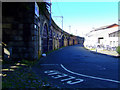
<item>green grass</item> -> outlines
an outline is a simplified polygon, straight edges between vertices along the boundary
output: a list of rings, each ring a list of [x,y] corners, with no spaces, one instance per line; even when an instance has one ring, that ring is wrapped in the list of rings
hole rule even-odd
[[[103,51],[109,51],[107,50],[103,49],[105,50],[100,50]]]
[[[12,74],[5,76],[7,77],[3,77],[2,80],[2,88],[32,88],[30,87],[39,88],[44,88],[47,83],[48,83],[46,78],[46,80],[44,80],[44,81],[33,72],[32,69],[31,69],[27,67],[23,69],[23,68],[17,70],[13,72],[10,73]]]
[[[35,60],[31,61],[27,60],[21,60],[20,62],[21,64],[25,64],[27,66],[25,67],[19,66],[19,68],[12,72],[10,72],[6,75],[8,76],[3,77],[2,80],[2,86],[3,90],[5,88],[33,88],[31,87],[36,88],[42,88],[42,90],[46,89],[44,90],[46,90],[50,88],[54,88],[55,87],[51,87],[48,82],[47,78],[42,78],[41,80],[41,77],[35,74],[32,70],[32,66],[33,66],[39,62],[39,60]],[[14,63],[14,65],[18,62],[10,61],[12,62],[7,62],[3,61],[3,64],[9,64],[13,65]],[[47,54],[48,54],[57,50],[60,49],[59,47],[58,49],[52,50],[46,53]],[[62,48],[65,46],[61,47]],[[38,68],[40,68],[39,66]],[[46,86],[47,85],[49,86]]]
[[[82,47],[88,50],[96,50],[96,48],[91,48],[91,49],[84,47]]]
[[[91,50],[97,50],[94,48],[90,48],[92,49],[88,49]]]
[[[120,46],[118,46],[116,51],[117,51],[120,56]]]
[[[62,46],[62,47],[49,51],[44,54],[49,54],[60,49],[65,47],[66,46]]]
[[[45,84],[47,83],[47,79],[46,81],[44,81],[39,77],[41,76],[37,76],[32,70],[32,66],[36,64],[38,61],[38,60],[31,61],[25,60],[21,60],[20,64],[23,64],[27,67],[23,67],[18,65],[19,68],[15,69],[15,71],[11,72],[7,71],[9,72],[5,73],[6,72],[2,71],[6,74],[8,75],[4,77],[3,75],[2,82],[2,86],[3,90],[5,88],[29,88],[33,87],[38,88],[43,88],[43,83]],[[15,65],[18,63],[16,62],[8,62],[10,63],[4,62],[4,66],[5,65],[7,66],[6,68],[10,68],[11,65]],[[8,66],[9,65],[9,67]]]
[[[27,60],[22,60],[21,62],[22,64],[26,64],[28,66],[32,66],[36,64],[39,60],[35,60],[31,61]]]
[[[25,64],[25,67],[19,66],[17,67],[20,67],[14,70],[16,71],[5,73],[8,75],[2,78],[2,86],[3,90],[5,88],[41,88],[42,90],[46,89],[45,90],[50,88],[54,88],[55,87],[50,87],[52,86],[48,83],[48,79],[46,78],[41,78],[41,76],[39,76],[32,71],[32,66],[36,64],[38,61],[38,60],[31,61],[25,60],[23,60],[19,63],[21,64]],[[13,64],[15,65],[16,63],[12,63],[13,66]],[[38,67],[39,69],[42,67]]]

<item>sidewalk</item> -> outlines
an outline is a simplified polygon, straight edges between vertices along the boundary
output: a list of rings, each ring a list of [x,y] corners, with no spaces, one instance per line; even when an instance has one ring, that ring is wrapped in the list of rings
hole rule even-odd
[[[92,51],[103,54],[114,56],[118,57],[120,55],[115,51],[111,51],[99,49],[95,50],[97,49],[85,47],[87,49],[91,51]]]

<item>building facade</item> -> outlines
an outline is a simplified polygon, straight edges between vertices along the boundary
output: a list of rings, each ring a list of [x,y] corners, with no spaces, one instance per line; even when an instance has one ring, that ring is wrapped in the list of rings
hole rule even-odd
[[[96,47],[106,49],[104,48],[108,49],[106,48],[116,49],[114,48],[118,47],[119,42],[118,41],[118,36],[119,38],[118,33],[119,33],[118,26],[117,24],[114,24],[110,25],[98,28],[98,29],[93,30],[86,35],[85,41],[84,45],[87,47],[96,48]]]

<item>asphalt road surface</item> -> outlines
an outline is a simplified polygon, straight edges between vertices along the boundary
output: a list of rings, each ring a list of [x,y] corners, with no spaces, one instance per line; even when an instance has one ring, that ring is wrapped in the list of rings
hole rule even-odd
[[[94,53],[90,51],[85,49],[82,45],[75,45],[73,46],[68,46],[53,52],[49,54],[41,59],[43,62],[36,65],[36,67],[34,69],[37,73],[41,74],[43,77],[47,78],[48,82],[52,83],[59,86],[59,87],[68,88],[118,88],[118,86],[120,83],[118,76],[118,63],[119,59],[111,56],[98,54],[99,53]],[[37,66],[42,66],[41,67],[41,69],[37,68]]]

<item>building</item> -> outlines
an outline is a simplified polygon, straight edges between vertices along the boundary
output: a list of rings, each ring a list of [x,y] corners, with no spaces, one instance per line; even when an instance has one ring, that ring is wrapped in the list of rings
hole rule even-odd
[[[109,34],[109,38],[110,44],[111,47],[115,47],[120,46],[120,41],[119,40],[120,34],[120,30],[113,32]]]
[[[118,25],[116,24],[111,24],[113,25],[109,25],[98,28],[91,31],[87,34],[86,33],[85,41],[84,45],[87,47],[96,48],[96,47],[104,49],[106,48],[107,50],[107,48],[116,49],[114,48],[118,47],[119,42],[118,41],[118,33],[120,33],[120,31],[118,29]]]

